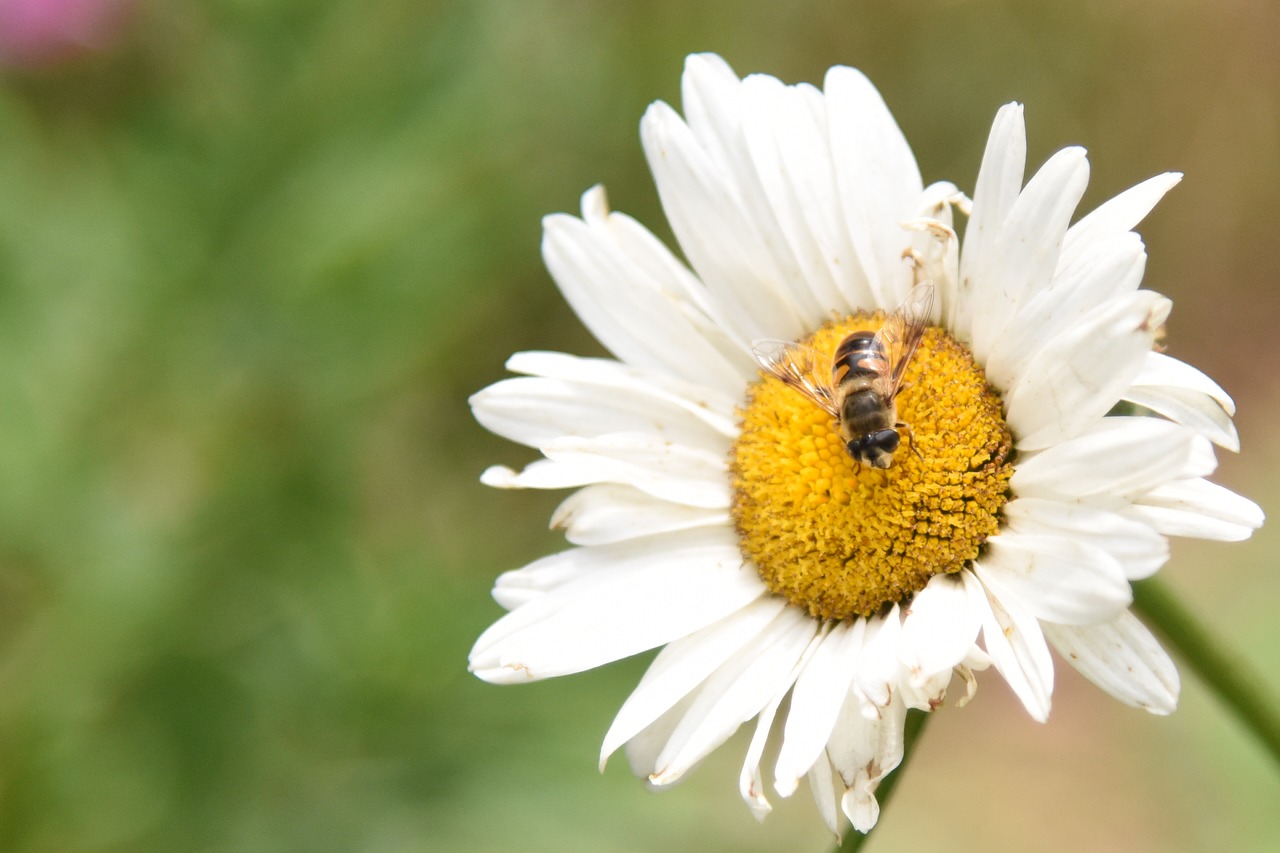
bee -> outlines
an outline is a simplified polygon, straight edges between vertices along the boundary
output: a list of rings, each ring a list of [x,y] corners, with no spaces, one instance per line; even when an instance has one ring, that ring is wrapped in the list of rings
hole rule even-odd
[[[903,377],[928,325],[935,290],[931,281],[916,285],[903,303],[889,315],[878,331],[858,331],[846,336],[828,356],[800,343],[768,339],[753,341],[753,354],[764,370],[786,383],[835,418],[848,452],[857,463],[881,469],[889,468],[900,443],[900,431],[905,429],[914,451],[914,440],[908,425],[897,420],[895,400],[903,385]]]

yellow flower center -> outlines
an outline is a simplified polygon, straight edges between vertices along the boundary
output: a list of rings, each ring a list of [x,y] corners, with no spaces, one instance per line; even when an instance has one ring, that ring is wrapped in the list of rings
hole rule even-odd
[[[834,417],[780,379],[766,374],[750,387],[739,436],[732,449],[733,513],[743,555],[752,561],[771,590],[820,619],[833,620],[872,615],[888,604],[906,601],[936,574],[957,572],[976,557],[985,540],[997,532],[1012,470],[1010,433],[1004,422],[1000,400],[967,350],[942,329],[929,328],[908,368],[896,403],[898,420],[908,425],[888,470],[858,464],[846,449]],[[817,351],[831,353],[848,333],[879,329],[884,315],[859,314],[823,327],[803,342]]]

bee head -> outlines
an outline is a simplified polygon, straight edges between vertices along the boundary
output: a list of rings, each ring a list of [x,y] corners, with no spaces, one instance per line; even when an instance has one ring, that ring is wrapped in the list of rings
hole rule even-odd
[[[848,442],[847,449],[856,461],[881,469],[886,469],[890,467],[893,455],[900,443],[900,436],[894,428],[873,431]]]

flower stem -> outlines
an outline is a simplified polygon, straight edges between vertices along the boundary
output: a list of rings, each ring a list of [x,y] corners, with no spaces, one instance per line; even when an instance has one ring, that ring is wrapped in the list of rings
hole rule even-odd
[[[1221,647],[1215,639],[1157,578],[1134,582],[1134,606],[1177,652],[1181,658],[1208,686],[1249,731],[1261,741],[1276,762],[1280,765],[1280,718],[1275,713],[1280,704],[1275,697],[1269,696],[1261,679],[1248,670],[1244,662]]]
[[[877,788],[876,794],[882,816],[886,808],[893,792],[905,771],[907,765],[914,752],[914,746],[933,714],[911,709],[907,714],[904,726],[904,748],[903,757],[897,768],[888,775]],[[838,849],[839,853],[849,853],[861,850],[870,835],[850,829],[842,844]]]

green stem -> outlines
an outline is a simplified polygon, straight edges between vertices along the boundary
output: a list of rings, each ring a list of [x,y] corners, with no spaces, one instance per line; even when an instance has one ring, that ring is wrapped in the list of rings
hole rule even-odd
[[[876,793],[882,816],[897,785],[904,773],[907,765],[914,752],[914,747],[932,714],[914,710],[907,712],[904,728],[904,751],[902,760],[896,769],[887,776],[878,787]],[[861,850],[871,833],[864,834],[850,828],[842,845],[837,849],[842,853]]]
[[[1215,639],[1158,579],[1152,578],[1134,584],[1134,606],[1177,652],[1180,657],[1211,689],[1226,706],[1267,749],[1275,761],[1280,765],[1280,718],[1275,714],[1280,705],[1275,697],[1269,696],[1261,680],[1247,669],[1243,661],[1223,649]]]

